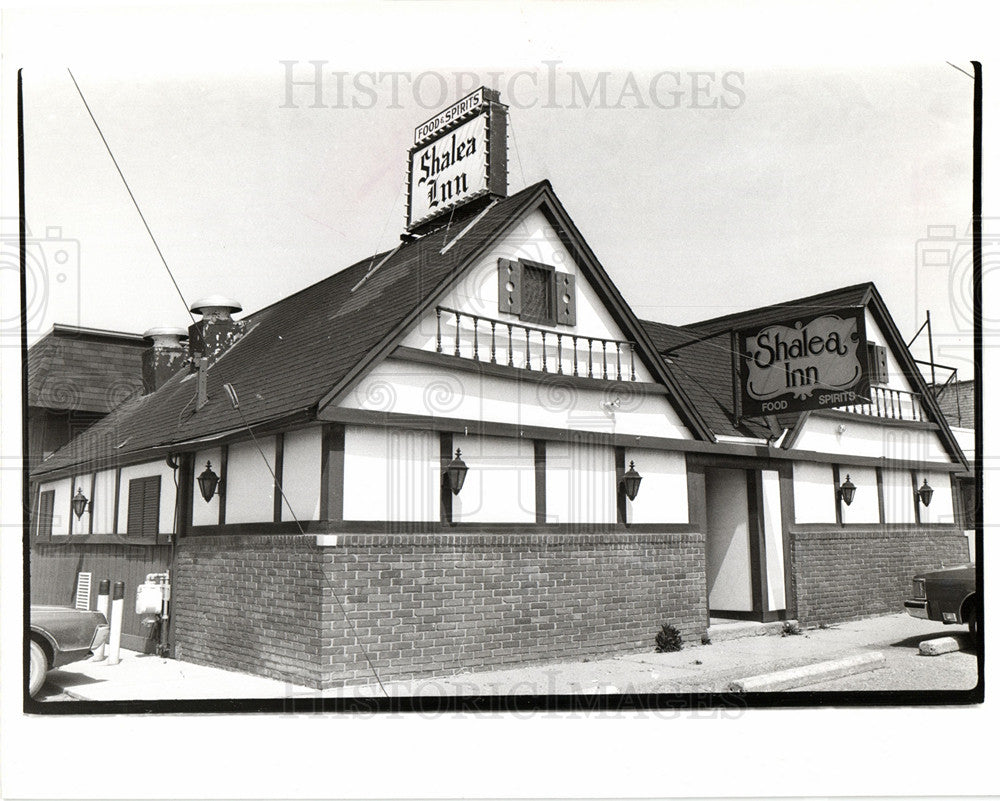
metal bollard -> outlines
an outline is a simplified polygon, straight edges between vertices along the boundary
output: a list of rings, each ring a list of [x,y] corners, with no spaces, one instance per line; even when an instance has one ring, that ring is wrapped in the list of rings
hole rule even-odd
[[[109,608],[110,580],[106,579],[100,582],[97,600],[97,611],[103,613],[108,619]],[[106,643],[103,643],[94,654],[92,661],[103,661],[106,657]]]
[[[116,666],[120,661],[120,650],[124,600],[124,582],[119,581],[114,583],[112,598],[109,643],[109,654],[107,664]]]

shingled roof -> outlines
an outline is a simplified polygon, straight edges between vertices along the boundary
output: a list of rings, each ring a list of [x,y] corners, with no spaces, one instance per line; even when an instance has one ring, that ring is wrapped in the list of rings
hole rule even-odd
[[[386,353],[396,336],[442,288],[447,286],[482,249],[495,241],[543,198],[560,214],[564,214],[546,180],[490,205],[471,225],[468,218],[386,252],[372,255],[299,292],[244,318],[246,333],[208,369],[208,404],[195,412],[196,376],[183,370],[154,393],[129,402],[45,460],[35,471],[38,476],[85,463],[91,468],[115,463],[120,457],[222,435],[243,427],[222,386],[231,382],[239,393],[242,412],[250,426],[300,416],[307,420],[340,389],[356,378],[374,356]],[[651,365],[666,381],[689,424],[708,438],[708,429],[665,367]],[[621,304],[641,345],[646,334],[625,304]],[[573,227],[567,216],[556,228],[562,236]],[[649,342],[646,350],[655,363],[654,346]],[[582,242],[584,256],[593,257]]]
[[[142,335],[57,324],[28,350],[27,366],[28,378],[28,406],[65,411],[69,410],[107,414],[122,403],[142,392],[142,353],[146,346]]]

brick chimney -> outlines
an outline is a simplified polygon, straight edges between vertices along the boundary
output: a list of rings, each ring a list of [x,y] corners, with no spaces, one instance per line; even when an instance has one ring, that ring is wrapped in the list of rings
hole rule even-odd
[[[146,331],[143,335],[146,340],[151,343],[142,353],[142,363],[143,395],[156,391],[184,366],[187,354],[187,346],[181,341],[187,339],[187,332],[181,327],[155,327]]]
[[[188,349],[193,359],[204,356],[208,366],[215,362],[225,351],[239,340],[244,332],[245,322],[232,320],[232,314],[242,310],[242,306],[235,300],[219,295],[213,295],[194,302],[189,309],[203,318],[189,327]]]

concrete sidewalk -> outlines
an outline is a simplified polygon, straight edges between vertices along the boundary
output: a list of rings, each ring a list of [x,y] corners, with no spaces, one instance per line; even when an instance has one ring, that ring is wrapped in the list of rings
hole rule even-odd
[[[881,650],[889,658],[912,660],[919,670],[931,670],[933,658],[918,656],[919,641],[960,631],[931,621],[914,619],[903,613],[813,629],[792,636],[755,636],[684,648],[681,652],[658,654],[654,652],[550,663],[492,671],[482,671],[385,683],[391,697],[458,695],[673,693],[725,692],[731,681],[772,672]],[[306,687],[205,666],[123,651],[120,665],[83,661],[50,672],[48,680],[73,698],[91,700],[215,699],[351,697],[377,697],[383,694],[376,684],[317,691]],[[968,689],[967,682],[961,686],[942,686],[938,689]]]

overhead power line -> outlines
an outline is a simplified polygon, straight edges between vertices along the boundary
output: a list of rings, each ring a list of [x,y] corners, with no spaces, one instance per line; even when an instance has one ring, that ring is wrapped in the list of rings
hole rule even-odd
[[[133,193],[97,121],[86,100],[84,95],[71,70],[66,68],[85,107],[99,134],[110,157],[135,207],[174,286],[184,306],[185,310],[191,318],[193,324],[196,321],[182,292],[145,218]]]

